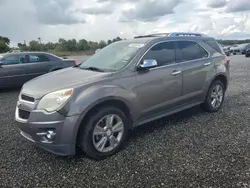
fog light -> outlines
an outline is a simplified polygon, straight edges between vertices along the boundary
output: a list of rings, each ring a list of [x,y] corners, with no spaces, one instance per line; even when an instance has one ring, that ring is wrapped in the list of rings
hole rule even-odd
[[[56,133],[52,130],[48,131],[46,133],[46,138],[49,140],[53,140],[55,137]]]

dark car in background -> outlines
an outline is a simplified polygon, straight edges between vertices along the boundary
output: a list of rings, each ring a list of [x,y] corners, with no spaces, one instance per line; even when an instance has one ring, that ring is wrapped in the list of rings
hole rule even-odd
[[[250,44],[248,44],[244,46],[241,51],[242,54],[246,54],[246,50],[250,48]]]
[[[231,47],[224,47],[223,49],[224,53],[228,56],[230,56],[231,53],[230,48]]]
[[[21,86],[27,81],[44,74],[61,69],[74,66],[76,64],[75,60],[68,59],[64,59],[49,53],[43,52],[20,52],[18,53],[12,53],[0,54],[0,88],[8,88],[12,87]]]
[[[246,49],[245,55],[246,57],[250,57],[250,48]]]

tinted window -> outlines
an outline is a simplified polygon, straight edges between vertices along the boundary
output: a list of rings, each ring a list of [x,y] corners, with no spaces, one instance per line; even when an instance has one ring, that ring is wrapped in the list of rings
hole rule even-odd
[[[200,46],[195,42],[187,41],[180,41],[178,42],[177,43],[178,48],[178,52],[177,56],[178,62],[188,61],[202,58]]]
[[[223,51],[215,40],[206,40],[208,41],[203,41],[215,50],[220,53],[223,53]]]
[[[143,60],[149,59],[153,59],[157,61],[159,67],[160,66],[161,66],[169,64],[175,63],[175,50],[174,43],[172,42],[166,42],[158,44],[151,48],[143,58]]]
[[[210,55],[208,53],[203,47],[199,46],[200,48],[201,57],[204,58],[208,57]]]
[[[42,55],[29,55],[29,61],[30,63],[39,62],[43,62],[50,61],[46,56]]]
[[[16,55],[15,56],[11,56],[4,58],[3,58],[2,62],[4,63],[2,64],[9,65],[22,63],[25,63],[25,56],[20,56]]]

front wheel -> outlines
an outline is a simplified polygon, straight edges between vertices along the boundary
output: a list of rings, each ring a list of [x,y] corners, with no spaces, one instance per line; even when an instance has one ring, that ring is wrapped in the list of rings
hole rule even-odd
[[[224,100],[225,91],[225,87],[223,83],[219,80],[217,80],[213,82],[209,89],[204,103],[201,105],[204,110],[210,112],[216,112],[220,110],[223,104]]]
[[[85,127],[81,130],[80,137],[80,146],[83,151],[89,156],[95,159],[100,160],[112,155],[118,151],[122,146],[128,134],[128,120],[124,113],[120,109],[113,107],[105,107],[100,109],[92,116],[87,120],[86,125],[82,125]]]

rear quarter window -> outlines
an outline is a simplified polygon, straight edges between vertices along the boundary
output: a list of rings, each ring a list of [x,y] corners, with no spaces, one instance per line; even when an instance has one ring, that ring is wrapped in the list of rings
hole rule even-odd
[[[197,43],[192,41],[180,41],[176,42],[177,47],[176,50],[176,58],[177,62],[181,62],[193,60],[200,59],[206,57],[208,57],[208,53]]]
[[[224,53],[222,49],[219,45],[215,40],[205,40],[202,42],[204,42],[216,51],[222,54],[224,54]]]

